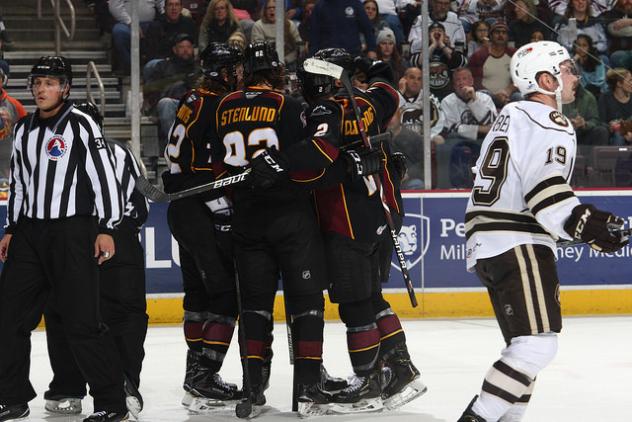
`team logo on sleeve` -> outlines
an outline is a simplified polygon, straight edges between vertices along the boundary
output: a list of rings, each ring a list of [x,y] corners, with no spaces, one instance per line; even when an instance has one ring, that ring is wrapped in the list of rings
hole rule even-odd
[[[55,135],[48,140],[46,144],[46,152],[50,160],[57,161],[61,159],[65,155],[68,148],[67,142],[65,141],[63,137],[59,135]]]
[[[564,127],[568,127],[569,123],[566,117],[559,112],[558,111],[554,111],[549,114],[550,119],[555,123],[560,126]]]

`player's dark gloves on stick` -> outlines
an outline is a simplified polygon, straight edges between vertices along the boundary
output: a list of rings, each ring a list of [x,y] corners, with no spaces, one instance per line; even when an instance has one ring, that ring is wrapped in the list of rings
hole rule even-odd
[[[380,78],[393,83],[394,79],[393,70],[389,64],[380,60],[373,60],[369,58],[359,56],[354,59],[354,64],[357,70],[365,74],[367,82],[368,82],[375,78]]]
[[[619,233],[623,227],[624,223],[623,219],[609,212],[596,209],[593,205],[587,204],[582,204],[574,208],[571,215],[564,225],[564,229],[575,239],[585,242],[596,251],[609,253],[617,251],[627,245],[628,241],[628,237]]]
[[[250,164],[251,170],[249,177],[250,184],[254,188],[269,188],[281,180],[288,178],[288,164],[286,159],[280,152],[273,148],[264,151],[252,159]]]
[[[382,152],[378,149],[369,149],[365,147],[361,147],[353,150],[349,150],[342,152],[342,157],[347,161],[347,172],[351,177],[352,179],[356,179],[378,173],[382,167]]]

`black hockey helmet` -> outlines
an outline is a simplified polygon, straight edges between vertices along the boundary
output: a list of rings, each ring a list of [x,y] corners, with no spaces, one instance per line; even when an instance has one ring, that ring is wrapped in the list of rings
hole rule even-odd
[[[276,71],[282,69],[282,65],[279,59],[274,43],[265,41],[252,43],[246,47],[244,55],[244,71],[245,75],[250,76],[256,72],[265,71]]]
[[[331,95],[335,89],[335,79],[326,75],[316,74],[305,71],[304,67],[300,65],[297,71],[297,75],[300,81],[302,93],[304,98],[309,101],[319,98]]]
[[[349,72],[349,74],[353,74],[354,70],[354,57],[350,54],[343,48],[328,48],[319,50],[315,53],[314,58],[320,59],[340,66]]]
[[[103,117],[100,112],[97,106],[93,102],[87,101],[75,105],[75,108],[89,115],[97,124],[102,131],[103,129]]]
[[[241,63],[243,59],[242,53],[238,48],[230,46],[224,43],[213,42],[204,49],[201,55],[201,66],[202,72],[205,76],[222,84],[232,89],[236,83],[236,71],[237,65]],[[227,83],[223,75],[223,69],[228,75],[233,77],[233,83]]]
[[[40,76],[59,78],[61,84],[67,83],[70,87],[72,84],[72,77],[73,79],[72,67],[69,61],[64,56],[42,56],[32,68],[28,78],[28,87],[31,89],[34,78]]]

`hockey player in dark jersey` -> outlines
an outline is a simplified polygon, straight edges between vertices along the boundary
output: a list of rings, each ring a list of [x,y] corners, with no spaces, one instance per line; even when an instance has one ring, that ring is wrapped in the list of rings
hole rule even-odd
[[[424,393],[426,388],[419,380],[419,373],[412,363],[406,347],[406,339],[398,318],[382,295],[380,283],[390,263],[390,254],[379,251],[390,240],[379,191],[370,177],[347,178],[332,186],[316,189],[314,194],[321,228],[325,238],[326,257],[330,283],[329,292],[332,301],[339,304],[340,317],[347,327],[347,342],[352,365],[357,376],[352,385],[335,395],[332,401],[339,404],[342,411],[374,410],[382,407],[397,408]],[[356,142],[361,136],[347,91],[341,90],[335,92],[335,81],[330,77],[303,73],[304,95],[311,101],[311,111],[308,117],[308,126],[324,130],[339,130],[340,147]],[[360,60],[355,62],[369,78],[369,88],[365,91],[356,90],[354,94],[367,135],[375,135],[383,132],[398,107],[398,94],[389,81],[389,68],[385,63]],[[403,212],[399,187],[399,174],[392,162],[389,146],[382,143],[379,147],[383,163],[380,177],[384,196],[394,218],[400,226]],[[318,52],[315,57],[337,64],[349,69],[354,66],[352,57],[341,49],[327,49]],[[380,367],[384,378],[380,383]]]
[[[231,203],[220,189],[171,202],[168,209],[168,221],[172,234],[179,244],[180,264],[183,278],[184,300],[184,332],[188,348],[185,380],[183,386],[186,392],[182,403],[194,412],[210,406],[217,407],[239,398],[240,394],[235,385],[225,383],[218,374],[232,338],[237,314],[231,232]],[[170,169],[162,175],[166,192],[173,192],[215,180],[210,148],[215,134],[215,110],[222,95],[236,88],[237,80],[236,71],[241,59],[239,51],[219,43],[213,43],[204,50],[201,56],[203,76],[197,88],[188,93],[181,99],[174,122],[170,130],[165,156]]]

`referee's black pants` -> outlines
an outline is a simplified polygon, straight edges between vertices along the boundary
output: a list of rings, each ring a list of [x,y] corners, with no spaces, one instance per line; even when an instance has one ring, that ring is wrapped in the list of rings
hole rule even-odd
[[[144,253],[138,238],[138,230],[126,217],[114,233],[116,252],[114,257],[103,263],[100,268],[100,302],[102,318],[115,342],[125,375],[138,388],[140,384],[140,374],[145,353],[143,347],[147,329],[146,298],[144,262]],[[86,394],[86,382],[71,352],[70,345],[66,336],[59,308],[59,301],[53,296],[49,300],[45,315],[48,352],[53,373],[53,378],[44,396],[47,400],[72,397],[83,398]]]
[[[125,411],[125,396],[123,390],[123,375],[117,351],[111,336],[104,331],[99,309],[99,269],[93,256],[97,227],[94,217],[74,217],[56,220],[35,220],[21,217],[9,245],[8,254],[0,279],[0,403],[8,405],[26,403],[34,398],[36,394],[29,380],[31,343],[29,337],[40,321],[50,292],[57,298],[62,322],[73,355],[90,387],[90,392],[94,399],[94,411]]]

